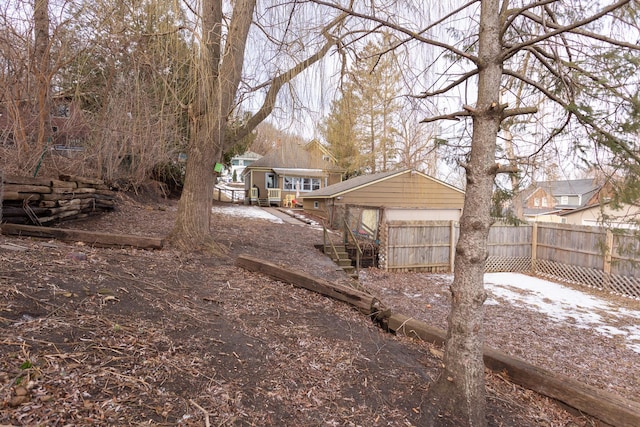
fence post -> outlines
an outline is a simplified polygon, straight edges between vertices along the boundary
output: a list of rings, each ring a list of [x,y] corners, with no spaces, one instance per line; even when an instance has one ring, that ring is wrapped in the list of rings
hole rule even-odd
[[[537,251],[538,229],[538,224],[535,222],[533,222],[532,229],[532,236],[531,240],[532,244],[531,253],[531,264],[532,274],[536,276],[536,271]]]
[[[452,219],[450,222],[450,232],[449,253],[450,269],[450,273],[454,273],[455,259],[455,223]]]
[[[0,223],[2,223],[2,217],[3,203],[4,191],[3,193],[4,187],[4,171],[0,169]]]
[[[607,229],[606,232],[606,241],[604,250],[605,250],[603,266],[603,289],[609,289],[609,283],[611,275],[612,252],[613,250],[613,234],[611,230]]]

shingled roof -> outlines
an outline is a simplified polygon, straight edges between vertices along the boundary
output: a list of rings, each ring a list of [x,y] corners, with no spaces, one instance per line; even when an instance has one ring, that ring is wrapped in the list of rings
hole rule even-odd
[[[331,185],[309,193],[305,194],[305,198],[332,198],[340,195],[374,183],[400,175],[413,172],[422,175],[427,178],[438,182],[446,186],[461,192],[462,194],[463,191],[444,182],[438,180],[420,172],[407,168],[399,170],[389,171],[367,175],[363,175],[351,178],[345,181]]]
[[[299,169],[314,170],[340,171],[340,169],[329,161],[318,156],[314,156],[302,146],[292,141],[285,141],[280,146],[254,162],[246,168],[266,168]]]
[[[542,189],[554,197],[567,196],[582,196],[582,205],[586,204],[589,200],[601,187],[594,178],[588,178],[586,179],[547,181],[536,182],[526,190],[523,194],[525,200],[529,198],[537,189]]]

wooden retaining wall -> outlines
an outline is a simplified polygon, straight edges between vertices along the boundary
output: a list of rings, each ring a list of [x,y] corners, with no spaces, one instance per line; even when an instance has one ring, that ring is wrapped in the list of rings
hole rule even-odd
[[[58,179],[15,176],[6,175],[0,178],[0,221],[5,223],[35,225],[48,225],[66,220],[82,218],[91,215],[113,210],[115,206],[114,192],[109,189],[102,180],[68,175],[60,175]]]
[[[579,411],[590,415],[609,425],[623,427],[635,427],[640,425],[640,403],[611,393],[588,386],[570,378],[530,364],[522,360],[485,346],[483,356],[486,367],[505,376],[512,382],[559,401]],[[302,273],[284,268],[263,260],[246,255],[240,255],[236,260],[236,265],[250,271],[261,273],[281,281],[348,303],[372,319],[385,329],[397,334],[421,339],[439,346],[443,345],[446,335],[445,331],[431,327],[423,322],[394,312],[368,293],[340,284],[334,283]]]
[[[486,272],[518,272],[529,273],[554,280],[592,287],[628,296],[640,298],[640,237],[632,231],[613,231],[598,227],[545,223],[536,223],[522,226],[493,225],[489,233]],[[382,225],[380,232],[380,246],[379,267],[387,270],[407,271],[452,272],[455,250],[459,230],[457,222],[409,221],[392,221]]]

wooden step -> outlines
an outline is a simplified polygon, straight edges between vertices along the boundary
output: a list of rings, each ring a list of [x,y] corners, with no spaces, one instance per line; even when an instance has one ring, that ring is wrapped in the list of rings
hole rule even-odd
[[[343,267],[352,266],[352,260],[347,258],[348,259],[344,259],[334,260],[339,266]]]
[[[336,251],[338,252],[332,252],[330,255],[332,258],[345,259],[349,258],[349,254],[346,252]]]
[[[339,268],[345,271],[349,276],[355,277],[355,267],[353,266],[353,262],[349,256],[345,245],[341,244],[336,245],[332,246],[325,247],[325,254],[331,258],[333,262],[337,264]]]

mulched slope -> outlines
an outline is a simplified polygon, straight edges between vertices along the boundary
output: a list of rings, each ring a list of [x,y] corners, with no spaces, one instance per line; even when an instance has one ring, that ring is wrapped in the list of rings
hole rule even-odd
[[[334,281],[350,280],[312,246],[322,241],[321,232],[315,228],[216,214],[212,221],[218,240],[230,249],[226,257],[214,258],[202,253],[181,253],[169,248],[159,251],[90,248],[86,246],[0,236],[0,244],[14,249],[0,249],[0,320],[3,332],[0,349],[0,425],[171,425],[202,426],[208,421],[213,425],[431,425],[424,393],[438,373],[439,352],[426,344],[386,334],[346,305],[235,267],[234,258],[242,252]],[[518,388],[496,375],[487,375],[490,425],[549,426],[592,425],[589,419],[571,415],[537,394]],[[123,198],[117,212],[70,226],[119,233],[162,236],[169,231],[175,215],[175,203],[137,203]]]
[[[577,321],[555,321],[539,310],[512,305],[509,301],[490,295],[501,303],[485,305],[485,341],[487,345],[551,371],[562,374],[599,389],[611,392],[628,399],[637,400],[640,393],[640,376],[628,374],[632,372],[640,372],[640,354],[632,350],[621,336],[607,336],[601,332],[582,326]],[[450,303],[449,286],[452,280],[452,275],[391,273],[375,269],[364,271],[360,278],[361,284],[375,294],[389,306],[403,314],[428,322],[431,326],[446,329]],[[593,308],[588,314],[606,319],[618,328],[636,328],[640,319],[630,314],[640,312],[640,301],[613,295],[582,287],[575,287],[580,291],[593,294],[617,307],[618,312],[608,312]]]

